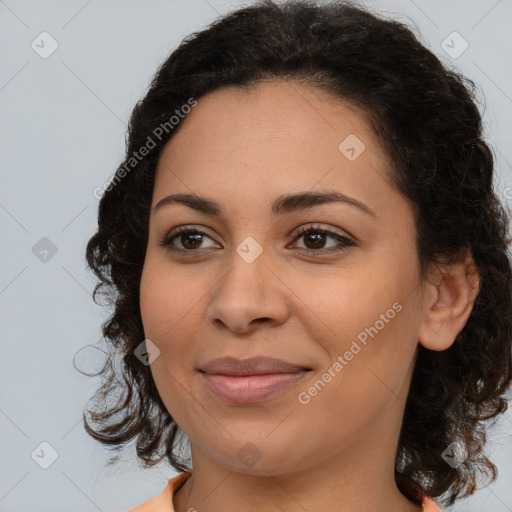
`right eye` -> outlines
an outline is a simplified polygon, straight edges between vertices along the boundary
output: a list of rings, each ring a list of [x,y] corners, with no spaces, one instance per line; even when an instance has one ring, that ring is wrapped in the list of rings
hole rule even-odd
[[[205,237],[211,239],[205,232],[192,227],[183,226],[178,228],[167,235],[160,241],[160,245],[168,248],[173,251],[184,252],[194,252],[198,250],[203,238]],[[177,247],[173,244],[175,239],[178,239],[182,247]]]

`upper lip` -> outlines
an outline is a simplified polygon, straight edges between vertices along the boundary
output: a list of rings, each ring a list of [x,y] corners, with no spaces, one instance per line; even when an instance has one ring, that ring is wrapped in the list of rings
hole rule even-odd
[[[280,373],[292,373],[311,369],[308,367],[291,363],[275,358],[259,356],[241,360],[233,357],[225,357],[212,360],[201,366],[199,370],[205,373],[237,376],[258,375]]]

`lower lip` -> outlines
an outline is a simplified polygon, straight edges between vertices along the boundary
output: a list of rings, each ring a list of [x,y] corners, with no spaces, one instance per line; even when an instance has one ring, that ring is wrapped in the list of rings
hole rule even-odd
[[[305,370],[300,372],[242,376],[233,376],[201,373],[209,390],[219,398],[224,401],[234,404],[242,404],[260,402],[288,389],[304,378],[310,372]]]

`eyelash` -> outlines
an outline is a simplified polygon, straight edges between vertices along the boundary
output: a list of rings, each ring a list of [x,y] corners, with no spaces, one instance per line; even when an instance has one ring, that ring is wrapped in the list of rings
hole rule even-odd
[[[303,236],[312,233],[319,233],[330,237],[345,245],[334,248],[322,249],[307,249],[299,248],[298,250],[308,254],[314,253],[316,255],[330,253],[337,253],[346,251],[348,247],[355,246],[356,244],[353,240],[349,238],[329,230],[324,229],[312,226],[307,227],[301,227],[298,232],[297,232],[293,241],[294,242]],[[159,243],[173,252],[189,253],[186,255],[196,255],[206,252],[199,249],[186,250],[184,249],[178,249],[171,246],[172,242],[175,238],[184,233],[189,234],[196,234],[205,236],[211,239],[209,235],[204,232],[193,227],[182,226],[164,237]]]

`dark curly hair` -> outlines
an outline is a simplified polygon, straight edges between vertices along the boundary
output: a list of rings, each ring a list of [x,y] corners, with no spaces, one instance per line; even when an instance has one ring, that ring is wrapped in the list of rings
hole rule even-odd
[[[468,321],[449,349],[439,352],[420,347],[406,404],[396,457],[395,478],[402,493],[418,504],[422,492],[434,498],[446,494],[445,505],[475,493],[478,473],[497,478],[497,468],[483,453],[488,421],[508,409],[504,396],[512,381],[512,323],[511,260],[508,252],[510,211],[501,203],[493,188],[494,155],[483,138],[482,117],[476,105],[475,83],[440,61],[405,25],[349,2],[318,5],[312,2],[295,1],[279,4],[265,0],[224,15],[203,30],[187,36],[158,69],[144,98],[135,105],[129,124],[125,157],[99,201],[98,230],[88,241],[86,261],[98,279],[93,295],[95,303],[102,295],[114,311],[101,328],[111,350],[90,413],[96,429],[83,417],[86,432],[115,451],[135,438],[137,455],[147,468],[165,458],[179,472],[190,469],[187,459],[176,454],[182,432],[165,408],[147,365],[142,365],[133,352],[145,339],[139,304],[139,288],[146,249],[155,172],[161,151],[176,130],[171,129],[169,119],[189,102],[224,86],[250,86],[262,80],[291,79],[316,87],[356,107],[366,117],[393,165],[393,184],[415,205],[416,245],[423,279],[431,265],[460,261],[465,250],[469,249],[480,275],[480,289]],[[455,441],[468,455],[457,469],[446,463],[440,454]],[[144,158],[133,157],[143,147],[150,148]]]

